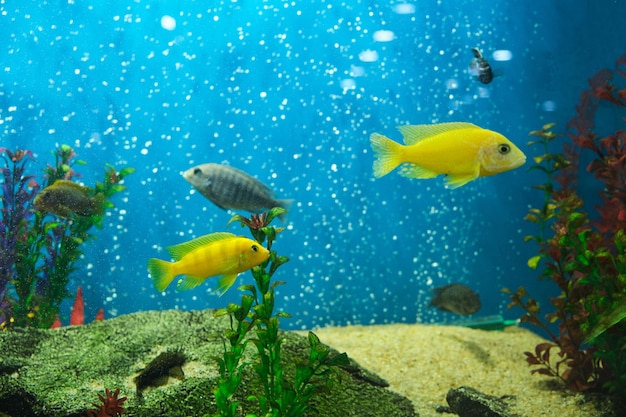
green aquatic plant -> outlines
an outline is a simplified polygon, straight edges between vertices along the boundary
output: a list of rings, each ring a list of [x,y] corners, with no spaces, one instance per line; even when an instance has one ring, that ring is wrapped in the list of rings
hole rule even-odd
[[[53,323],[63,300],[72,296],[66,288],[71,274],[76,268],[76,263],[82,255],[82,245],[95,236],[91,231],[93,227],[102,228],[104,212],[114,206],[110,199],[125,188],[121,183],[126,176],[133,172],[133,168],[125,168],[117,172],[113,166],[106,165],[103,181],[90,188],[90,197],[101,206],[97,208],[95,215],[62,217],[38,209],[35,205],[35,200],[39,194],[58,180],[70,181],[79,175],[72,167],[86,163],[76,159],[76,154],[70,146],[62,145],[54,152],[55,163],[44,168],[43,185],[39,185],[34,174],[27,174],[27,167],[34,157],[31,151],[18,150],[13,152],[5,148],[0,148],[5,163],[2,172],[2,208],[0,222],[0,258],[2,266],[0,270],[0,327],[28,327],[49,328]]]
[[[310,352],[308,358],[295,364],[295,377],[290,381],[287,376],[286,367],[281,358],[282,337],[279,330],[279,319],[291,317],[287,312],[274,313],[275,305],[275,288],[286,283],[282,281],[272,281],[273,276],[280,266],[288,262],[288,258],[277,254],[271,247],[282,229],[270,225],[273,219],[286,213],[283,208],[274,208],[267,212],[253,215],[249,218],[238,215],[234,216],[228,223],[239,222],[243,227],[247,226],[254,239],[262,245],[266,240],[270,256],[268,260],[251,270],[255,284],[242,285],[239,290],[243,292],[240,305],[231,302],[226,309],[217,310],[216,316],[229,316],[230,328],[225,335],[223,356],[217,359],[219,366],[220,378],[214,393],[218,412],[216,416],[231,417],[236,415],[241,402],[236,396],[245,368],[252,367],[257,377],[259,392],[246,398],[258,405],[258,413],[247,413],[248,416],[269,416],[294,417],[303,415],[308,407],[308,402],[331,382],[332,367],[347,364],[348,359],[345,353],[332,355],[313,332],[309,332],[308,337]],[[253,361],[244,361],[244,352],[250,342],[257,348]]]
[[[529,144],[542,147],[543,154],[534,158],[535,165],[531,168],[546,173],[546,183],[535,187],[545,192],[542,208],[531,208],[525,219],[539,225],[540,233],[524,239],[538,243],[539,253],[528,261],[529,268],[541,270],[540,279],[554,281],[561,292],[550,300],[554,310],[542,318],[539,304],[521,287],[515,292],[505,289],[512,299],[509,308],[517,306],[526,310],[520,321],[536,325],[543,329],[552,342],[538,344],[533,352],[525,352],[527,363],[535,367],[531,372],[560,378],[572,390],[581,391],[605,389],[611,392],[623,392],[626,387],[626,326],[626,236],[623,230],[606,229],[597,225],[607,223],[605,218],[594,224],[583,208],[583,201],[573,187],[571,167],[577,165],[571,148],[566,148],[567,155],[549,153],[549,145],[557,136],[552,131],[553,123],[529,134],[539,139]],[[557,350],[558,358],[551,354],[553,349]],[[612,180],[620,176],[608,175]],[[626,156],[626,147],[621,150]]]

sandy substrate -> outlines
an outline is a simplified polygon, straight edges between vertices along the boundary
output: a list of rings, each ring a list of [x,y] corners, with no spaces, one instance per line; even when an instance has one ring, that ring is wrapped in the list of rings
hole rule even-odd
[[[394,325],[331,327],[314,330],[322,342],[346,353],[360,364],[388,381],[391,389],[411,399],[420,417],[439,417],[447,415],[435,412],[437,405],[448,405],[445,398],[449,389],[467,385],[492,396],[515,396],[507,401],[511,407],[509,411],[522,417],[558,416],[579,417],[597,417],[601,415],[594,404],[583,396],[560,388],[553,378],[531,374],[523,352],[533,350],[543,339],[531,332],[520,328],[512,327],[503,332],[477,330],[464,327],[396,324]]]

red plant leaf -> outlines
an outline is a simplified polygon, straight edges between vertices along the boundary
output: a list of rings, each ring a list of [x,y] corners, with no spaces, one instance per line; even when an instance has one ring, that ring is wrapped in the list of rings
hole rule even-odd
[[[608,81],[613,78],[613,74],[611,70],[604,68],[606,69],[601,69],[594,74],[588,81],[589,84],[592,90],[594,90],[599,87],[606,85]]]
[[[594,94],[597,98],[601,100],[605,100],[611,102],[615,102],[611,89],[607,86],[600,86],[602,87],[597,87],[593,90]]]
[[[539,369],[535,369],[531,370],[531,374],[538,374],[550,376],[556,376],[556,374],[551,370],[547,368],[537,368]]]
[[[526,356],[526,360],[529,365],[540,365],[541,363],[537,357],[530,352],[524,352],[524,353]]]

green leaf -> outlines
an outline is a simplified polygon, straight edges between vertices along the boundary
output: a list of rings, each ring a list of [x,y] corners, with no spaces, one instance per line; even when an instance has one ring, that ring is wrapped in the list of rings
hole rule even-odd
[[[540,223],[540,218],[534,214],[530,213],[529,213],[525,216],[524,220],[530,222],[536,223]]]
[[[135,172],[136,171],[134,168],[130,167],[126,167],[122,169],[121,169],[118,175],[121,179],[125,178],[126,176]]]
[[[542,254],[531,257],[527,262],[527,264],[532,270],[536,269],[539,263],[543,257],[545,255],[540,255]]]
[[[278,217],[287,213],[287,210],[281,207],[275,207],[270,209],[267,215],[267,224],[271,223],[275,217]]]
[[[270,289],[273,289],[278,286],[288,284],[284,281],[282,281],[278,280],[278,281],[273,282],[270,287]]]
[[[347,354],[344,352],[345,353],[338,354],[328,358],[325,362],[324,364],[328,366],[346,366],[350,365],[350,361]]]
[[[579,254],[577,255],[576,256],[576,260],[581,264],[585,266],[589,266],[590,263],[588,258],[583,254]]]
[[[310,346],[313,348],[320,344],[320,340],[318,336],[314,333],[310,331],[308,333],[308,338]]]
[[[245,217],[237,214],[233,216],[232,216],[230,220],[227,222],[226,226],[228,227],[231,223],[236,222],[240,222],[242,227],[244,227],[248,219]]]
[[[533,241],[540,242],[541,240],[538,236],[526,235],[528,236],[524,236],[524,238],[523,238],[525,243],[531,241],[531,240]]]
[[[575,229],[576,229],[586,223],[587,218],[585,214],[577,212],[575,212],[570,214],[568,221],[571,227]]]

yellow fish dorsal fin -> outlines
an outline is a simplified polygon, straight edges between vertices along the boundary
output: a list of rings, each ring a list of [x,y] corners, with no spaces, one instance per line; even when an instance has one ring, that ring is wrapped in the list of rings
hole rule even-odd
[[[196,249],[222,240],[236,238],[235,234],[224,232],[217,232],[198,237],[190,241],[168,247],[166,249],[173,259],[177,261],[181,260],[186,255]]]
[[[461,122],[452,122],[450,123],[446,123],[423,125],[411,125],[399,126],[398,129],[404,137],[404,143],[407,145],[412,145],[424,139],[445,133],[448,133],[452,131],[463,129],[480,129],[479,127],[471,123]]]

